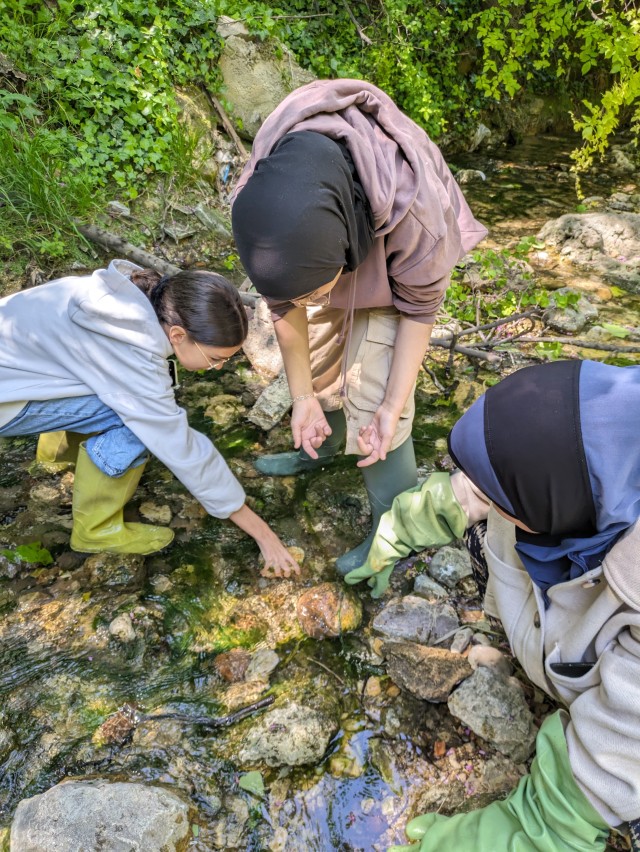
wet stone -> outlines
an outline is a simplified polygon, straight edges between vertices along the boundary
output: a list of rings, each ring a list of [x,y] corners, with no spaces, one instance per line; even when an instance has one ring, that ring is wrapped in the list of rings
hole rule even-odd
[[[439,549],[433,557],[429,565],[429,573],[436,582],[450,589],[454,588],[463,578],[472,575],[470,556],[467,550],[446,545]]]
[[[142,578],[144,570],[144,558],[139,555],[107,553],[100,553],[90,556],[85,562],[85,567],[88,571],[91,583],[97,585],[102,585],[110,587],[129,585],[139,582]]]
[[[432,644],[459,627],[458,617],[453,607],[445,603],[435,603],[427,601],[420,597],[410,595],[400,599],[392,600],[376,617],[373,622],[373,627],[377,632],[385,635],[388,639],[413,642],[425,645]]]
[[[11,849],[27,852],[66,852],[77,849],[95,850],[102,849],[143,849],[147,852],[177,852],[183,848],[190,833],[189,806],[181,797],[166,789],[138,783],[98,781],[72,781],[59,784],[44,793],[22,801],[18,806],[11,828]]]
[[[263,648],[265,649],[259,649],[252,654],[246,670],[245,677],[245,681],[267,681],[270,675],[278,665],[280,661],[278,654],[274,650]]]
[[[249,806],[243,797],[227,797],[224,801],[224,811],[216,826],[213,842],[216,848],[228,850],[241,848],[242,838],[246,824],[249,818]]]
[[[449,593],[446,589],[427,574],[420,574],[415,578],[414,585],[413,594],[428,600],[437,600],[447,597]]]
[[[362,605],[356,594],[337,583],[324,583],[304,592],[298,599],[296,608],[298,619],[303,630],[309,636],[316,639],[337,637],[343,633],[355,630],[360,624],[362,617]]]
[[[109,625],[109,632],[112,637],[125,644],[135,641],[137,637],[129,613],[123,613],[114,618]]]
[[[463,653],[470,644],[473,632],[470,628],[463,628],[454,635],[451,645],[450,650],[455,653]]]
[[[228,711],[232,712],[257,701],[261,696],[269,687],[268,681],[254,680],[250,682],[243,682],[232,684],[225,692],[222,698],[225,707]]]
[[[100,746],[117,744],[115,745],[121,745],[129,739],[135,729],[137,721],[137,713],[133,705],[125,704],[121,709],[107,719],[94,733],[92,740],[95,745]]]
[[[421,699],[436,702],[446,701],[452,690],[458,683],[471,675],[472,668],[464,657],[441,648],[433,648],[407,642],[388,642],[384,647],[387,658],[389,675],[396,684]]]
[[[235,683],[244,680],[245,673],[251,659],[250,653],[244,649],[236,648],[228,652],[222,653],[216,656],[214,663],[216,669],[222,678],[231,683]]]
[[[261,717],[248,732],[244,743],[237,758],[241,766],[246,767],[262,762],[270,766],[298,766],[317,763],[322,759],[332,738],[338,729],[338,720],[329,713],[323,712],[307,704],[291,702],[285,706],[275,708]]]
[[[169,525],[172,519],[172,513],[170,508],[167,504],[160,505],[150,501],[146,501],[140,504],[139,511],[140,515],[146,520],[153,524],[164,525]]]
[[[527,759],[533,751],[536,733],[532,714],[527,705],[522,691],[517,682],[511,678],[507,679],[493,669],[480,667],[449,697],[448,705],[451,713],[458,718],[467,726],[516,762],[521,762]]]

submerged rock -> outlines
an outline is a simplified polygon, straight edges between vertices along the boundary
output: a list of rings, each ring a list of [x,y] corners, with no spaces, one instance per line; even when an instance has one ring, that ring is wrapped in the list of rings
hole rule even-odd
[[[385,644],[384,651],[387,657],[389,675],[396,684],[421,699],[436,702],[446,701],[455,685],[472,674],[472,669],[466,659],[459,654],[440,648],[433,648],[408,642],[390,642]]]
[[[298,766],[317,763],[323,758],[331,739],[338,730],[338,719],[331,714],[305,704],[292,702],[283,707],[276,707],[258,720],[249,732],[238,754],[238,761],[242,767],[252,766],[262,762],[270,766]]]
[[[125,849],[139,849],[148,852],[176,852],[183,849],[190,834],[189,804],[175,793],[163,788],[139,783],[97,781],[65,781],[44,793],[22,801],[18,806],[11,829],[11,849],[17,852],[68,852],[72,850]]]
[[[527,759],[534,749],[536,732],[532,714],[527,705],[522,690],[517,681],[511,678],[507,679],[494,669],[479,667],[449,698],[448,705],[451,713],[474,731],[516,762],[521,762]]]
[[[333,583],[324,583],[304,592],[299,598],[297,604],[297,616],[302,628],[307,635],[315,639],[330,638],[335,638],[343,633],[355,630],[360,625],[362,618],[362,604],[356,595],[341,584]]]
[[[235,683],[243,680],[251,658],[250,653],[244,649],[239,648],[235,648],[227,652],[222,653],[216,656],[214,663],[216,669],[223,679],[231,683]]]

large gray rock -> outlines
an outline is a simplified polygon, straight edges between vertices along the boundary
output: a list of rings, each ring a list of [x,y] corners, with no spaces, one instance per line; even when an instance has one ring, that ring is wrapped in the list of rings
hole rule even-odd
[[[291,91],[315,79],[314,75],[300,67],[288,49],[273,39],[262,41],[252,38],[242,24],[222,16],[219,20],[218,31],[225,43],[218,64],[225,86],[224,98],[231,104],[234,116],[242,121],[241,134],[252,139],[265,119]]]
[[[472,668],[465,658],[458,653],[439,648],[433,648],[407,642],[391,642],[384,645],[383,651],[387,658],[389,674],[394,683],[420,699],[436,702],[445,702],[455,685],[472,674]]]
[[[393,600],[376,616],[373,622],[374,630],[393,640],[413,642],[423,645],[432,644],[459,627],[459,620],[452,606],[445,603],[434,603],[413,595]]]
[[[589,269],[609,283],[635,293],[640,293],[640,214],[625,212],[598,212],[581,214],[568,214],[546,223],[538,234],[538,238],[559,250],[562,256]]]
[[[241,766],[250,767],[262,762],[270,766],[297,766],[317,763],[323,758],[331,739],[340,727],[338,717],[319,709],[292,701],[284,707],[278,707],[262,716],[250,730],[238,754],[238,760]]]
[[[109,782],[104,780],[64,782],[41,794],[20,802],[11,827],[10,852],[87,852],[100,849],[110,852],[176,852],[185,848],[190,832],[189,804],[176,794],[166,789],[138,783]]]
[[[247,415],[248,420],[266,431],[268,431],[278,424],[291,407],[292,402],[286,375],[283,371],[260,395]]]
[[[449,698],[448,705],[450,712],[476,733],[518,763],[527,759],[533,751],[536,733],[533,718],[518,682],[511,678],[505,678],[494,668],[479,667],[474,671],[473,675],[464,681]]]
[[[262,376],[269,378],[274,378],[280,374],[283,368],[283,362],[273,323],[271,319],[271,312],[264,299],[258,299],[248,325],[248,335],[243,344],[243,351],[254,369]]]

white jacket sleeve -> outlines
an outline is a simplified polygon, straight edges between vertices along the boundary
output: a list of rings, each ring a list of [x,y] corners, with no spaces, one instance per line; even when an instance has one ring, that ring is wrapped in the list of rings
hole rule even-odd
[[[121,392],[99,394],[101,400],[119,415],[125,425],[134,433],[153,455],[166,465],[196,499],[201,503],[208,513],[216,517],[225,518],[242,507],[245,501],[245,492],[222,456],[207,437],[189,426],[186,412],[177,405],[172,389],[153,397],[141,397]]]
[[[596,685],[579,695],[570,706],[570,722],[566,731],[570,760],[574,774],[588,798],[610,825],[640,819],[640,603],[638,570],[640,566],[639,538],[635,530],[615,545],[604,560],[603,569],[609,585],[621,602],[620,610],[607,622],[608,642],[604,636],[597,640],[605,646],[597,649],[599,673]]]

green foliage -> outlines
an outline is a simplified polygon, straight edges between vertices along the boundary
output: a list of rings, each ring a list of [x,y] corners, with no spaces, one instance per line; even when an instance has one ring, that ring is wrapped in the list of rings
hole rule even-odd
[[[621,119],[630,116],[633,132],[640,130],[640,11],[631,0],[495,0],[488,7],[470,16],[466,23],[467,29],[476,35],[482,48],[483,65],[476,84],[486,96],[499,100],[504,94],[512,96],[525,86],[545,84],[550,88],[577,88],[584,78],[592,90],[602,92],[599,101],[583,99],[579,110],[573,115],[574,127],[582,134],[583,146],[572,153],[577,174],[591,167],[595,157],[603,154],[613,133],[620,127]]]
[[[20,124],[13,129],[0,127],[0,257],[10,257],[19,247],[26,247],[38,256],[60,257],[68,253],[70,241],[78,236],[73,218],[84,216],[100,203],[100,195],[96,193],[95,182],[85,169],[69,170],[68,163],[71,152],[68,138],[49,129],[47,125],[37,127],[30,133]]]
[[[4,549],[0,550],[0,555],[7,559],[11,563],[16,564],[20,564],[24,563],[38,565],[48,565],[52,564],[54,560],[48,550],[43,548],[40,542],[33,542],[33,543],[17,546],[12,550]]]
[[[523,262],[531,249],[537,245],[534,238],[524,238],[513,249],[497,251],[491,249],[471,252],[471,265],[476,274],[467,280],[463,278],[464,270],[454,269],[451,285],[445,294],[444,311],[459,321],[473,325],[507,317],[531,307],[547,307],[550,300],[548,292],[534,286],[529,272]]]
[[[482,100],[469,78],[460,72],[460,60],[470,42],[463,29],[463,22],[468,13],[468,0],[443,0],[436,4],[405,0],[353,0],[348,5],[341,0],[330,0],[322,3],[305,0],[281,0],[277,8],[258,2],[247,2],[225,2],[226,13],[242,20],[254,34],[261,36],[276,35],[291,48],[300,62],[321,78],[350,77],[365,79],[387,91],[404,111],[436,138],[451,128],[459,131],[468,127],[474,118]]]
[[[156,171],[174,172],[181,141],[173,87],[204,83],[216,89],[219,83],[217,64],[220,43],[216,32],[217,6],[212,0],[176,0],[168,6],[161,0],[109,0],[103,3],[58,0],[55,7],[36,0],[0,0],[0,50],[28,78],[23,92],[6,92],[0,105],[3,110],[2,124],[10,129],[17,120],[32,120],[40,110],[48,114],[52,123],[51,132],[69,141],[74,151],[69,162],[71,168],[85,169],[101,183],[112,180],[134,197],[140,177]]]

